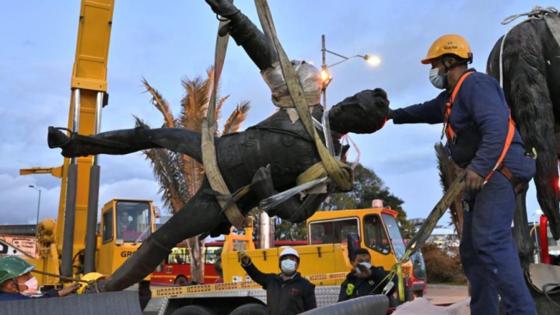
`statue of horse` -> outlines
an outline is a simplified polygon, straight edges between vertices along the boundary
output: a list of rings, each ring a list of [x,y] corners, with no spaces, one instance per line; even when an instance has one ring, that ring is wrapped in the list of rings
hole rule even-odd
[[[520,16],[527,15],[529,18],[512,28],[496,42],[487,62],[487,72],[501,82],[514,119],[524,140],[528,152],[536,155],[537,172],[534,181],[536,185],[538,201],[543,211],[549,219],[551,232],[556,240],[560,238],[559,188],[558,161],[560,157],[560,15],[554,8],[544,9],[537,7],[532,11],[526,14],[512,16],[502,23],[508,23]],[[533,259],[534,244],[529,232],[525,199],[527,188],[517,195],[517,209],[515,214],[513,231],[524,270],[530,275],[529,266]],[[558,308],[540,292],[529,286],[536,303],[539,314],[558,314]],[[549,297],[558,303],[560,296],[556,295]]]
[[[560,152],[560,43],[553,35],[545,20],[545,15],[560,24],[560,16],[557,11],[537,9],[528,14],[530,18],[510,29],[508,33],[496,42],[487,62],[487,72],[502,82],[506,98],[526,146],[527,152],[536,152],[537,172],[534,180],[537,188],[537,197],[542,210],[549,218],[551,231],[556,239],[560,238],[559,186],[558,163]]]

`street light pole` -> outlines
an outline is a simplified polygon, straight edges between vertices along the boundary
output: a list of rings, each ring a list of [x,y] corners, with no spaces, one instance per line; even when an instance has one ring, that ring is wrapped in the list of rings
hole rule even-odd
[[[326,36],[322,33],[321,40],[321,49],[322,57],[321,74],[321,78],[323,82],[322,93],[322,99],[324,111],[328,108],[327,104],[327,100],[326,91],[328,85],[332,79],[328,70],[329,69],[337,65],[347,61],[354,58],[359,58],[364,60],[372,66],[374,67],[378,66],[381,62],[380,56],[367,54],[361,55],[354,55],[349,57],[327,49],[326,46]],[[326,57],[327,53],[331,54],[338,57],[343,59],[330,65],[327,65],[326,61]]]
[[[38,227],[39,219],[40,210],[41,196],[42,190],[34,185],[29,185],[29,187],[34,189],[38,191],[38,201],[37,205],[36,220],[36,224]]]
[[[321,51],[322,53],[322,60],[321,73],[323,76],[322,80],[323,79],[322,100],[324,110],[328,109],[327,108],[326,91],[328,83],[328,74],[326,60],[326,41],[325,36],[323,33],[321,37],[322,47]]]

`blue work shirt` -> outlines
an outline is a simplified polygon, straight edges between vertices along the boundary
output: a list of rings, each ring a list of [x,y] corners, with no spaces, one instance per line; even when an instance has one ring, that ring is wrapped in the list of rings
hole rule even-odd
[[[453,160],[461,167],[470,169],[485,178],[494,167],[503,149],[508,130],[509,109],[502,89],[493,77],[473,70],[468,70],[475,72],[466,78],[456,96],[449,119],[449,123],[456,133],[457,137],[453,142],[448,141],[446,147]],[[393,116],[394,124],[417,123],[427,123],[432,124],[443,123],[444,117],[445,105],[450,96],[450,92],[445,90],[432,100],[422,103],[395,110]],[[535,161],[526,155],[523,141],[517,129],[515,134],[504,163],[517,179],[527,181],[531,179],[535,172]]]
[[[41,296],[35,297],[31,297],[18,293],[10,293],[0,292],[0,302],[4,301],[25,300],[26,300],[34,298],[44,298],[57,297],[59,296],[57,291],[55,290],[50,290]]]

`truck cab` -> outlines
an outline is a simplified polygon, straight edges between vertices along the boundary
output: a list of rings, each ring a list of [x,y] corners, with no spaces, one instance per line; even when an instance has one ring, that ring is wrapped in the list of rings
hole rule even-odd
[[[125,260],[134,253],[145,239],[150,236],[155,229],[155,221],[152,201],[143,200],[113,199],[105,204],[102,210],[102,215],[100,229],[98,237],[97,271],[103,274],[110,274],[117,268],[124,263]]]
[[[357,235],[359,240],[359,246],[368,250],[372,258],[372,264],[388,271],[401,259],[405,251],[405,246],[396,220],[397,212],[387,208],[370,208],[366,209],[358,209],[327,211],[318,211],[307,220],[307,245],[293,246],[299,253],[301,258],[298,271],[317,285],[322,286],[341,284],[352,267],[348,251],[347,238],[349,234]],[[265,249],[255,249],[251,231],[240,234],[227,235],[222,254],[222,261],[224,276],[224,282],[244,282],[250,280],[240,265],[237,259],[236,251],[242,249],[248,253],[255,264],[261,271],[275,273],[279,272],[278,257],[281,249],[277,247]],[[414,275],[412,262],[408,261],[402,265],[403,272],[406,277],[406,284],[410,292],[414,291],[414,295],[421,295],[425,287],[425,279],[417,279]],[[420,267],[424,264],[414,264]]]
[[[368,249],[372,258],[372,263],[377,266],[381,266],[388,271],[401,258],[405,251],[405,245],[395,218],[398,212],[388,209],[360,209],[329,211],[319,211],[307,220],[308,234],[308,240],[310,244],[346,243],[350,233],[358,235],[361,248]]]
[[[370,208],[366,209],[354,209],[330,211],[318,211],[307,220],[308,236],[309,244],[339,243],[344,244],[348,239],[349,234],[358,235],[359,247],[367,249],[371,256],[372,264],[388,271],[403,257],[406,247],[400,232],[396,218],[398,213],[388,208]],[[421,252],[411,256],[411,260],[403,264],[402,268],[407,281],[406,285],[415,296],[422,296],[426,286],[426,277],[424,261]]]

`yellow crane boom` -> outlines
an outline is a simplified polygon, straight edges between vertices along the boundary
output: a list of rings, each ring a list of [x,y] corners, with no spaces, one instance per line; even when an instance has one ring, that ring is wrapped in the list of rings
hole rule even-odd
[[[78,36],[71,83],[72,94],[68,124],[68,128],[75,132],[86,135],[96,134],[99,130],[101,110],[107,89],[107,63],[114,5],[114,0],[83,0],[81,4],[78,31]],[[90,237],[94,240],[87,243],[95,245],[95,230],[97,218],[97,199],[99,179],[99,169],[93,156],[90,156],[64,160],[58,215],[59,220],[56,233],[57,247],[62,253],[62,260],[61,273],[66,276],[73,276],[72,260],[78,252],[84,250],[86,246],[86,236],[89,220]]]

